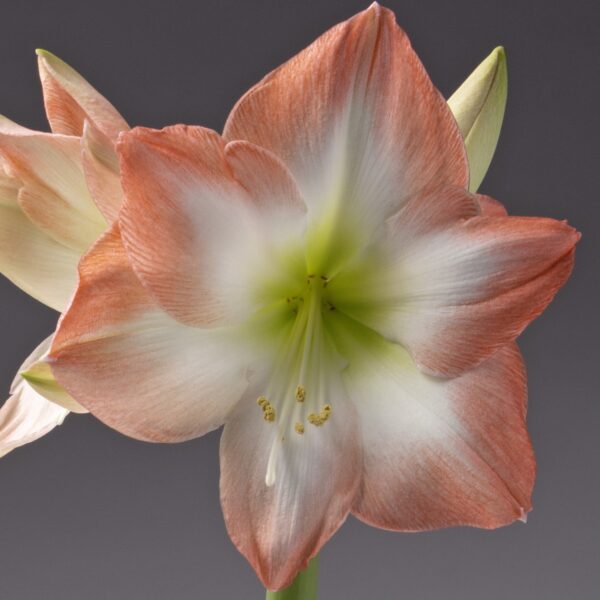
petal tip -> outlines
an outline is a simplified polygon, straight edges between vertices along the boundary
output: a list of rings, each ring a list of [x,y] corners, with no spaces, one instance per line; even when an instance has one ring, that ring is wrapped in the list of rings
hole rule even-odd
[[[506,60],[506,51],[504,47],[505,46],[500,45],[496,47],[495,47],[490,54],[490,57],[492,57],[499,62],[505,62]]]
[[[35,53],[38,58],[38,63],[40,70],[44,68],[50,69],[50,70],[63,67],[68,67],[65,62],[53,53],[45,49],[41,48],[36,48]]]
[[[38,57],[43,58],[47,58],[51,59],[53,58],[57,58],[54,54],[42,48],[35,48],[35,53]]]
[[[487,76],[489,79],[489,85],[492,86],[495,79],[499,77],[503,78],[507,78],[507,57],[505,48],[501,44],[493,49],[480,65],[481,70],[480,73],[483,77]]]
[[[570,244],[568,250],[572,250],[581,239],[582,233],[574,227],[565,219],[558,222],[562,225],[562,230],[565,236],[568,240]]]
[[[369,14],[373,15],[376,19],[381,20],[387,17],[395,24],[396,22],[396,18],[395,13],[391,10],[383,6],[376,1],[374,1],[364,12],[365,14]]]

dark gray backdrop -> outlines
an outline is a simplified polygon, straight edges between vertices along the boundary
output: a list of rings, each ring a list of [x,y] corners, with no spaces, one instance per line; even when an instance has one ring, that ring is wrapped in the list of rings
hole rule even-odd
[[[495,161],[482,189],[506,203],[512,213],[567,218],[583,232],[574,276],[547,312],[521,337],[530,377],[530,429],[538,455],[539,472],[530,522],[491,532],[462,528],[422,534],[396,534],[373,529],[350,519],[322,552],[321,599],[328,600],[369,598],[423,600],[594,600],[600,592],[599,441],[600,432],[597,297],[600,261],[598,229],[599,117],[599,4],[591,1],[391,0],[386,4],[395,11],[436,84],[447,96],[495,45],[505,44],[509,59],[510,92],[505,126]],[[144,444],[120,436],[89,417],[73,416],[49,436],[0,460],[0,599],[5,600],[136,600],[261,599],[261,585],[225,533],[218,500],[218,433],[185,444],[166,446]],[[306,45],[330,26],[367,6],[367,2],[282,0],[93,2],[57,0],[40,2],[3,0],[0,15],[0,112],[29,127],[46,129],[33,51],[38,46],[49,49],[77,68],[120,109],[130,123],[158,127],[177,122],[200,123],[220,130],[232,103],[257,79]],[[0,284],[0,384],[4,394],[19,363],[54,326],[55,315],[3,280]]]

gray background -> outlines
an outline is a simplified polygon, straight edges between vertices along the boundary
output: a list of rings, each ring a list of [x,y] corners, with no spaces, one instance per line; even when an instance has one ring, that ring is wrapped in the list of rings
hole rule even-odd
[[[597,298],[599,267],[599,64],[598,3],[581,1],[405,0],[386,3],[394,9],[436,84],[447,96],[495,45],[505,44],[509,56],[510,94],[505,126],[495,161],[482,189],[505,202],[513,213],[567,218],[584,233],[573,278],[546,313],[521,337],[530,377],[530,429],[540,462],[530,522],[491,532],[461,528],[421,534],[396,534],[373,529],[350,519],[322,552],[321,599],[500,600],[593,600],[600,594],[600,486],[598,474],[600,431]],[[0,599],[5,600],[131,600],[254,599],[264,595],[253,572],[225,534],[218,499],[218,433],[185,444],[166,446],[144,444],[120,436],[89,417],[73,417],[44,439],[0,460]],[[278,0],[269,1],[69,2],[17,2],[2,0],[0,16],[0,112],[30,127],[46,129],[33,51],[38,45],[53,51],[87,76],[122,112],[130,123],[159,127],[176,122],[197,123],[220,129],[233,102],[257,79],[310,42],[325,29],[366,6],[366,2]],[[15,369],[35,345],[52,330],[56,316],[3,280],[0,284],[0,387],[6,392]]]

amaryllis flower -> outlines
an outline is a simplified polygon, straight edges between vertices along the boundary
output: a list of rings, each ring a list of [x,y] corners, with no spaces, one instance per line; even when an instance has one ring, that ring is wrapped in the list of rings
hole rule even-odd
[[[140,128],[121,134],[118,148],[125,199],[118,219],[80,263],[78,290],[55,335],[49,360],[56,377],[75,399],[108,425],[137,439],[164,442],[188,440],[225,424],[221,444],[221,496],[228,532],[268,588],[284,588],[351,513],[371,525],[405,532],[464,524],[492,529],[523,518],[530,509],[535,463],[525,423],[526,389],[523,361],[513,340],[545,308],[571,272],[577,233],[565,223],[545,218],[509,217],[495,201],[470,193],[467,154],[456,122],[390,12],[376,5],[332,29],[245,94],[233,109],[222,136],[206,128],[179,125],[158,131]]]
[[[129,127],[112,105],[71,68],[52,54],[39,50],[38,61],[46,110],[52,133],[31,131],[0,116],[0,271],[27,293],[52,308],[63,311],[76,287],[78,261],[116,216],[121,200],[117,157],[113,147],[119,132]],[[40,437],[62,422],[69,411],[86,412],[54,379],[49,367],[42,360],[50,346],[51,336],[41,343],[21,367],[12,385],[11,396],[0,409],[0,455]]]

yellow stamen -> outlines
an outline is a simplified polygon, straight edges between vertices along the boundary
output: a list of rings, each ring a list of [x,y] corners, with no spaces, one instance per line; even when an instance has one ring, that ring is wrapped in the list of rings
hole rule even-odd
[[[310,413],[307,417],[308,422],[315,426],[322,426],[329,418],[331,414],[332,410],[332,406],[328,404],[323,407],[319,413]]]
[[[276,415],[275,409],[265,396],[260,396],[257,400],[257,404],[262,408],[263,412],[263,417],[265,421],[271,422],[275,421]]]
[[[268,402],[267,398],[264,396],[259,396],[257,400],[257,404],[262,407],[264,407]]]
[[[299,422],[298,421],[295,425],[295,431],[299,434],[303,434],[305,430],[303,424]]]
[[[298,402],[304,402],[306,395],[305,389],[302,385],[298,385],[295,392],[295,397]]]
[[[318,413],[310,413],[307,417],[308,422],[313,425],[316,426],[321,426],[323,423],[323,421]]]

